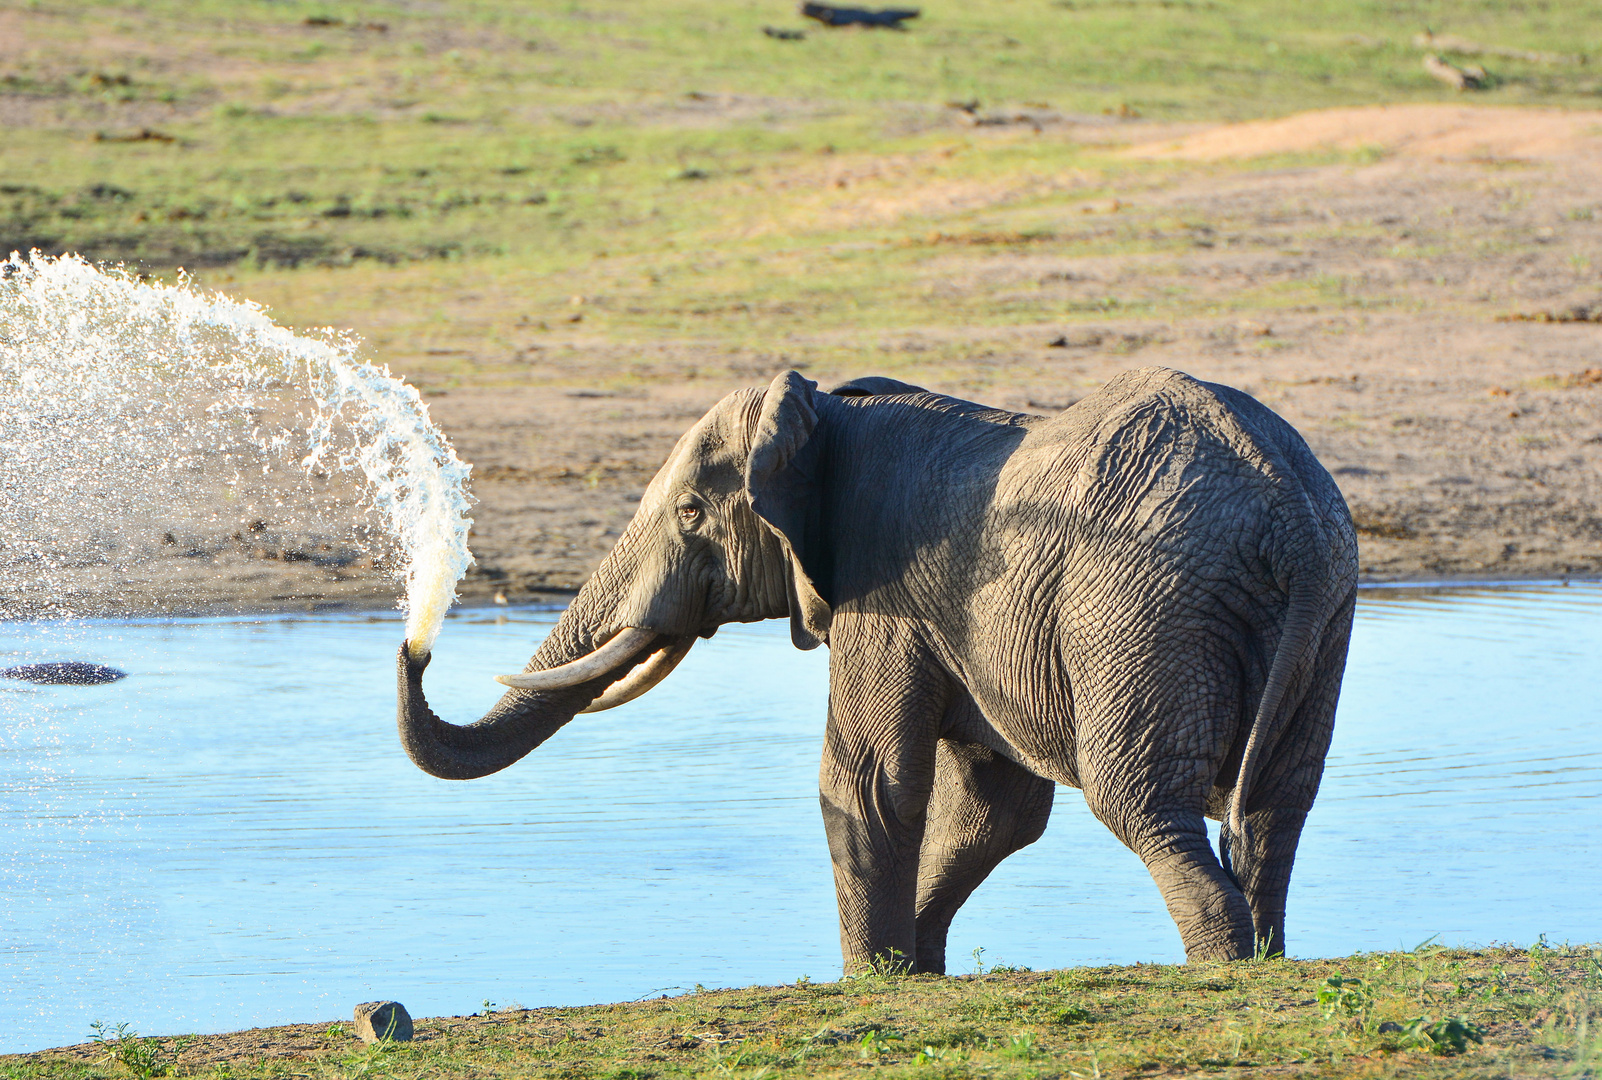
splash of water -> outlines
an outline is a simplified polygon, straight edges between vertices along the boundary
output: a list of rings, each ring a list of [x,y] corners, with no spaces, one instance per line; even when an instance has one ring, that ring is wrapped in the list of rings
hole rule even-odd
[[[304,337],[274,323],[260,306],[200,291],[184,278],[175,285],[146,282],[123,270],[104,271],[75,256],[52,258],[34,254],[0,263],[0,617],[92,614],[151,606],[212,587],[201,578],[237,576],[251,558],[315,564],[336,575],[365,557],[403,581],[407,641],[415,656],[429,652],[469,563],[468,465],[459,460],[414,388],[358,357],[356,337],[332,331]]]

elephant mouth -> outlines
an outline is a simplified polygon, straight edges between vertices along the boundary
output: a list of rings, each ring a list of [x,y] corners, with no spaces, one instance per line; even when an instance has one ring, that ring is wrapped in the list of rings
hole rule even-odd
[[[651,690],[667,676],[689,652],[695,641],[694,637],[672,640],[649,653],[644,661],[635,666],[610,686],[588,706],[580,711],[584,713],[602,712],[633,700]]]
[[[611,675],[609,686],[581,712],[592,713],[608,710],[641,696],[662,681],[688,653],[695,637],[668,638],[646,629],[630,626],[623,628],[591,653],[550,669],[495,677],[498,682],[517,689],[544,691],[566,688]]]

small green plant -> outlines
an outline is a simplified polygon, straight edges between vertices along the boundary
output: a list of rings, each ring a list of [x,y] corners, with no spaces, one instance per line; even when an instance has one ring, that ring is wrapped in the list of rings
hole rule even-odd
[[[875,957],[875,968],[882,974],[887,975],[906,974],[911,972],[911,960],[899,950],[892,948],[885,953]]]
[[[862,1060],[867,1061],[875,1060],[884,1053],[890,1043],[902,1041],[904,1037],[898,1033],[881,1029],[875,1028],[866,1032],[861,1038],[859,1044],[859,1055]]]
[[[791,1056],[793,1061],[799,1065],[810,1057],[825,1051],[842,1040],[843,1036],[825,1024],[812,1034],[799,1040],[799,1047]]]
[[[1003,962],[992,966],[989,972],[994,975],[1007,974],[1028,973],[1034,970],[1028,966],[1018,965],[1012,965]]]
[[[1504,967],[1500,964],[1496,964],[1489,975],[1483,978],[1478,993],[1479,999],[1486,1004],[1494,1004],[1506,993],[1508,985],[1508,978]]]
[[[1445,947],[1438,943],[1439,934],[1437,933],[1422,941],[1408,951],[1411,955],[1429,957],[1444,951]],[[1544,941],[1544,934],[1542,940]]]
[[[1259,936],[1254,936],[1254,950],[1251,962],[1261,963],[1271,959],[1284,959],[1283,948],[1276,948],[1271,938],[1266,938]]]
[[[1006,1044],[1000,1047],[1000,1053],[1007,1057],[1022,1060],[1028,1060],[1040,1055],[1041,1051],[1036,1046],[1034,1033],[1025,1032],[1012,1035]]]
[[[1438,1055],[1450,1055],[1464,1052],[1469,1042],[1482,1043],[1484,1034],[1482,1029],[1464,1017],[1448,1017],[1433,1022],[1425,1015],[1403,1023],[1400,1042],[1405,1047],[1423,1049]]]
[[[1527,952],[1528,962],[1527,976],[1532,984],[1539,988],[1544,988],[1553,981],[1553,976],[1547,961],[1555,951],[1547,942],[1546,935],[1542,933]]]
[[[91,1023],[91,1041],[106,1048],[108,1052],[107,1060],[118,1062],[142,1080],[158,1076],[173,1075],[173,1063],[166,1061],[160,1039],[142,1038],[125,1022],[111,1027],[100,1021]]]
[[[900,950],[893,947],[873,956],[870,974],[881,978],[909,974],[911,970],[911,963],[907,956]]]
[[[982,959],[985,949],[981,946],[973,948],[972,953],[974,961],[974,974],[980,976],[985,975],[985,968]]]
[[[888,981],[895,977],[910,974],[912,964],[900,950],[892,948],[873,957],[867,968],[842,975],[841,984],[850,985],[854,990],[867,991],[884,990],[892,984]]]
[[[1316,993],[1316,999],[1322,1010],[1324,1017],[1332,1020],[1338,1017],[1364,1019],[1373,1001],[1373,994],[1360,978],[1333,976],[1325,980]]]

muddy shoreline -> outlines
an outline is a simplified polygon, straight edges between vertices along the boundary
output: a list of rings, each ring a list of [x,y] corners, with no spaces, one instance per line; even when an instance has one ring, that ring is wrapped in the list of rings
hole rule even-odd
[[[323,593],[295,594],[289,591],[306,581],[280,581],[265,589],[257,582],[219,583],[210,589],[185,588],[181,599],[157,593],[123,593],[109,600],[103,596],[71,597],[60,609],[19,616],[23,618],[108,619],[270,618],[330,614],[395,614],[398,629],[402,618],[398,589],[387,581],[345,579]],[[1510,589],[1602,584],[1602,574],[1533,573],[1496,575],[1474,574],[1362,575],[1359,590],[1395,594],[1468,589]],[[462,584],[452,611],[540,610],[561,611],[575,596],[578,588],[518,587],[479,575],[471,575]]]
[[[353,615],[394,614],[398,624],[402,618],[397,591],[388,591],[388,583],[373,583],[373,588],[348,588],[316,598],[289,598],[281,593],[266,599],[247,590],[219,590],[203,599],[191,597],[180,603],[153,597],[142,603],[135,597],[125,604],[87,603],[55,616],[64,619],[271,619],[293,615],[349,614]],[[1451,590],[1502,590],[1506,588],[1554,588],[1571,585],[1602,585],[1602,574],[1513,574],[1490,577],[1482,574],[1358,577],[1358,591],[1390,593],[1434,593]],[[470,578],[461,584],[460,597],[449,611],[562,611],[579,591],[544,588],[517,591],[515,599],[508,598],[505,586]]]

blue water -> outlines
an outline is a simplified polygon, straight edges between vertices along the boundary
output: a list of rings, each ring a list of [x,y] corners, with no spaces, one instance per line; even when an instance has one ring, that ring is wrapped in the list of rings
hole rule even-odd
[[[336,617],[0,626],[0,663],[85,658],[126,668],[132,677],[108,687],[0,687],[0,1052],[83,1041],[95,1019],[154,1035],[348,1017],[355,1002],[394,997],[422,1016],[503,1006],[624,1000],[681,988],[832,978],[839,964],[832,881],[814,790],[826,691],[826,651],[796,653],[783,623],[727,628],[699,646],[657,691],[616,711],[581,718],[509,771],[468,784],[433,780],[408,763],[393,733],[393,654],[401,635],[399,617]],[[1602,941],[1602,587],[1364,593],[1328,772],[1299,853],[1287,934],[1293,956],[1410,947],[1433,935],[1452,943]],[[984,960],[1043,968],[1100,961],[1181,961],[1180,942],[1143,867],[1064,789],[1045,838],[1007,861],[958,916],[950,941],[954,971],[980,946]],[[472,611],[448,621],[426,680],[432,703],[447,719],[471,720],[499,696],[492,674],[519,670],[554,614]]]

